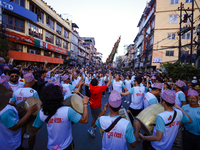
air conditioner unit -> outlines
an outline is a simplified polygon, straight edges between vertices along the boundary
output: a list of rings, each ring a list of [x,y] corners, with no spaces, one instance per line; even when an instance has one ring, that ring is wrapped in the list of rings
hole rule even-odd
[[[36,51],[31,49],[30,48],[29,53],[34,54],[36,54]]]

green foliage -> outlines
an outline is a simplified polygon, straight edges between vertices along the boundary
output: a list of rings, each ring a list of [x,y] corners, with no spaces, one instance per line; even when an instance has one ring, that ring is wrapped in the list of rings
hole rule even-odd
[[[6,59],[9,48],[10,41],[6,38],[5,34],[6,32],[5,28],[1,25],[0,28],[0,57],[2,57]]]
[[[199,79],[200,75],[200,68],[196,69],[195,67],[190,64],[182,64],[179,62],[175,62],[177,63],[169,63],[163,64],[163,67],[165,67],[167,74],[168,77],[171,77],[176,80],[178,79],[185,80],[183,79],[189,80],[187,79],[194,77],[192,76],[197,76]]]

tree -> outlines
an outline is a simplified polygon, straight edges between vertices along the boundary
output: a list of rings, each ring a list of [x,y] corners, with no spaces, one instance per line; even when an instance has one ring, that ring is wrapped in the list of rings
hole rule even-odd
[[[167,74],[168,77],[171,77],[176,80],[180,79],[182,80],[186,79],[185,80],[191,79],[193,76],[197,76],[199,79],[200,75],[200,68],[198,68],[196,69],[193,65],[189,64],[182,64],[179,62],[175,62],[177,63],[169,63],[163,64],[163,67],[165,67]]]
[[[3,25],[0,25],[0,56],[4,58],[6,58],[8,53],[10,41],[7,39],[6,35],[6,31]]]

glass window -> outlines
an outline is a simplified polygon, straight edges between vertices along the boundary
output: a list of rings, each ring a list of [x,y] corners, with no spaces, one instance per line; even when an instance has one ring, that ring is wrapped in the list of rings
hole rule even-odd
[[[166,56],[174,56],[174,51],[166,51]]]
[[[13,42],[11,42],[9,46],[9,48],[10,50],[22,52],[22,48],[24,47],[20,44]]]
[[[192,3],[192,0],[185,0],[185,3]]]
[[[13,17],[12,16],[8,16],[8,24],[12,25],[13,23]]]
[[[3,23],[6,28],[13,29],[17,31],[24,32],[24,20],[18,19],[20,18],[15,17],[5,14],[3,14]]]
[[[69,34],[67,30],[64,29],[64,36],[65,38],[69,38]]]
[[[19,0],[15,0],[13,1],[17,4],[20,4]]]
[[[178,19],[178,15],[177,14],[175,15],[169,15],[169,24],[177,24]]]
[[[4,23],[8,22],[6,21],[7,19],[6,20],[7,17],[4,13],[2,16],[2,22]]]
[[[170,40],[175,40],[176,38],[176,33],[168,33],[167,35],[167,39]]]
[[[179,0],[171,0],[170,3],[171,4],[178,4],[179,2]]]
[[[30,23],[29,24],[29,35],[34,36],[32,37],[36,37],[40,39],[43,39],[43,34],[42,29]]]
[[[78,39],[75,35],[71,34],[71,41],[78,44]]]
[[[182,35],[182,39],[190,39],[191,37],[191,33],[186,33]]]
[[[25,7],[25,1],[24,0],[20,0],[20,5],[23,7]]]
[[[60,47],[61,47],[61,39],[57,37],[56,38],[56,45]]]
[[[48,14],[46,18],[47,19],[46,24],[48,27],[54,30],[54,22]]]
[[[68,50],[68,42],[64,41],[63,42],[63,48]]]
[[[46,42],[49,42],[53,44],[54,42],[54,38],[53,34],[50,33],[46,31],[45,34],[45,38]]]
[[[61,26],[57,24],[56,28],[56,32],[60,35],[62,34],[62,27]]]
[[[37,21],[41,22],[42,23],[43,23],[43,19],[44,13],[42,9],[33,3],[31,2],[30,1],[29,10],[35,13],[36,15],[37,13]]]

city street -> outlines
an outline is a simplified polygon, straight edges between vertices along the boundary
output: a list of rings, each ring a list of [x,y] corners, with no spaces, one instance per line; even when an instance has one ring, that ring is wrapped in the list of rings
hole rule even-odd
[[[73,127],[73,139],[75,147],[75,150],[101,150],[102,136],[101,136],[98,128],[97,127],[96,137],[94,138],[91,137],[87,131],[90,127],[91,125],[92,117],[90,111],[90,107],[88,107],[89,109],[89,123],[87,124],[80,124],[82,123],[73,124],[72,129]],[[47,135],[46,124],[44,124],[42,128],[41,128],[39,132],[36,136],[36,141],[35,145],[34,150],[47,150],[47,139],[48,141]],[[102,110],[103,108],[103,107],[106,103],[110,94],[106,93],[106,97],[102,97]],[[136,150],[141,150],[142,148],[142,142],[141,140],[135,149]],[[28,141],[29,140],[25,139],[24,140],[23,146],[26,148],[28,147]],[[128,109],[128,104],[123,102],[123,107],[126,109]],[[180,148],[174,148],[171,150],[180,150]],[[128,144],[128,148],[129,150],[133,149]],[[85,91],[83,91],[84,96],[85,95]],[[109,111],[110,110],[107,110],[107,114]]]

